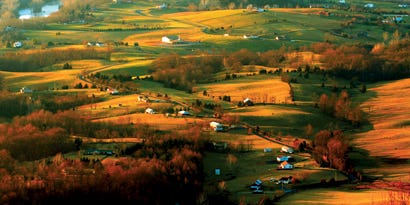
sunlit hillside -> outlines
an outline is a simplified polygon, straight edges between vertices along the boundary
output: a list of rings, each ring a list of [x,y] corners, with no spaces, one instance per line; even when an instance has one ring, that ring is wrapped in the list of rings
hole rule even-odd
[[[376,1],[266,0],[180,0],[158,1],[124,0],[0,0],[0,204],[14,205],[81,204],[111,205],[116,204],[240,205],[297,204],[408,205],[410,200],[410,69],[410,10],[409,1]],[[49,16],[43,9],[52,6],[54,10]]]

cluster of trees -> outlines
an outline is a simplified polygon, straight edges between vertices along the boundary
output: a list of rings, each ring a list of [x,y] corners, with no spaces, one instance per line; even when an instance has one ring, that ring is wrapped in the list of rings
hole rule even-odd
[[[288,1],[284,0],[278,0],[273,2],[269,0],[202,0],[197,3],[198,4],[192,3],[188,6],[188,10],[205,10],[228,9],[250,9],[256,7],[270,8],[271,7],[284,7],[288,8],[303,7],[308,7],[312,4],[328,4],[328,2],[321,0],[313,0],[308,2],[300,0],[292,0]]]
[[[18,14],[17,8],[18,9],[20,4],[19,0],[4,0],[0,6],[0,15],[2,20],[6,20],[16,18]]]
[[[135,126],[128,124],[122,124],[103,122],[93,122],[87,117],[81,116],[81,114],[75,111],[70,110],[66,111],[60,111],[56,113],[52,113],[48,111],[40,110],[32,113],[26,116],[17,117],[13,119],[12,124],[18,124],[22,126],[29,124],[41,128],[39,129],[52,128],[62,128],[66,130],[69,134],[74,135],[89,137],[100,138],[109,138],[132,137],[142,137],[142,138],[151,133],[154,133],[154,131],[150,129],[144,129],[143,127]]]
[[[21,125],[17,123],[13,123],[9,125],[4,125],[0,126],[0,140],[1,142],[0,149],[6,149],[14,159],[21,161],[30,161],[40,159],[45,157],[52,156],[60,152],[64,153],[75,149],[74,143],[69,139],[69,135],[64,129],[56,127],[50,128],[46,128],[40,129],[39,127],[29,124]]]
[[[347,154],[349,146],[341,130],[337,130],[331,131],[327,130],[323,130],[316,134],[313,143],[313,157],[321,166],[325,166],[335,168],[342,171],[346,171],[349,166],[348,163],[348,158]]]
[[[121,92],[133,92],[138,90],[138,86],[136,83],[132,82],[133,80],[132,76],[128,74],[118,74],[108,75],[97,72],[96,74],[92,73],[86,76],[89,80],[93,82],[94,87],[99,87],[101,91],[107,90],[108,87],[114,88]]]
[[[12,154],[13,158],[21,160],[32,160],[41,158],[56,154],[58,152],[67,152],[75,149],[73,140],[69,140],[69,135],[74,135],[87,137],[104,138],[111,138],[134,137],[145,138],[155,133],[155,130],[141,124],[134,125],[126,124],[116,124],[104,122],[94,122],[74,111],[60,111],[56,113],[52,113],[44,110],[37,110],[25,116],[16,117],[9,123],[0,125],[0,141],[1,142],[0,148],[7,149]]]
[[[243,65],[256,65],[269,66],[273,67],[278,66],[286,60],[285,55],[285,50],[283,49],[258,53],[250,51],[246,49],[242,49],[238,51],[228,54],[218,54],[216,55],[206,54],[201,57],[194,57],[184,58],[175,53],[162,56],[156,59],[152,64],[150,71],[152,74],[154,80],[163,82],[166,87],[169,87],[184,90],[191,91],[193,86],[197,83],[206,82],[212,79],[212,74],[220,71],[224,68],[230,69],[236,72],[243,70]],[[231,75],[226,74],[226,79],[230,79]],[[232,78],[236,78],[237,74],[232,74]]]
[[[192,102],[192,106],[199,108],[203,108],[213,110],[216,108],[220,108],[221,106],[220,104],[210,103],[200,101],[202,100],[196,99],[195,102]]]
[[[84,83],[84,86],[83,83],[80,82],[74,86],[74,88],[79,89],[84,89],[82,88],[86,89],[89,88],[89,87],[88,83]],[[96,88],[95,85],[92,85],[91,87]]]
[[[116,32],[129,31],[148,30],[156,30],[163,29],[167,27],[166,25],[158,24],[146,24],[142,25],[136,24],[132,24],[134,25],[128,25],[132,27],[116,28],[108,28],[110,27],[105,28],[87,29],[83,29],[86,30],[90,30],[96,32]],[[125,45],[128,46],[128,45],[129,44]]]
[[[243,69],[243,65],[257,65],[273,67],[279,67],[286,59],[286,50],[283,46],[280,50],[272,50],[260,53],[253,52],[246,49],[240,49],[240,50],[227,55],[223,58],[223,63],[225,67],[237,72]]]
[[[388,45],[384,44],[379,44],[374,46],[362,45],[342,45],[338,46],[327,42],[312,44],[309,50],[322,55],[321,60],[324,64],[329,69],[323,72],[332,76],[341,77],[350,80],[356,78],[363,81],[391,80],[410,76],[410,71],[408,68],[410,65],[410,51],[407,49],[410,45],[410,37],[402,37],[397,31],[392,37]],[[165,55],[155,60],[152,65],[150,71],[152,73],[153,79],[164,83],[165,86],[183,90],[191,91],[192,87],[197,83],[204,82],[204,79],[210,79],[213,73],[221,71],[224,68],[237,72],[241,71],[244,65],[257,65],[273,67],[281,67],[286,63],[291,63],[295,58],[291,51],[281,47],[281,49],[257,53],[244,49],[229,54],[205,55],[202,57],[190,57],[184,58],[176,54],[171,54]],[[307,64],[304,74],[304,78],[309,78],[309,73],[321,70],[316,66],[312,68]],[[231,76],[227,74],[225,78],[230,80]],[[288,82],[292,82],[292,79],[282,79]]]
[[[109,0],[61,0],[62,6],[58,12],[54,13],[50,16],[54,21],[61,22],[87,21],[87,22],[91,21],[95,19],[95,17],[93,13],[98,5],[109,2]]]
[[[363,119],[363,115],[361,110],[359,106],[354,106],[351,101],[347,92],[347,91],[343,90],[339,95],[333,94],[329,97],[328,95],[324,94],[321,95],[317,104],[321,111],[327,114],[337,118],[341,120],[349,121],[353,126],[358,127],[362,123]]]
[[[58,111],[69,110],[81,105],[94,103],[102,100],[98,96],[90,97],[84,94],[74,94],[76,95],[68,94],[61,95],[59,94],[51,94],[43,93],[45,94],[27,95],[15,95],[10,93],[6,91],[0,91],[0,117],[11,119],[16,116],[22,116],[30,113],[34,111],[42,109],[55,113]]]
[[[103,50],[99,49],[89,48],[81,49],[69,48],[67,49],[55,49],[45,50],[33,52],[8,52],[0,56],[0,66],[1,70],[8,71],[26,72],[33,71],[37,71],[42,68],[48,66],[54,65],[54,64],[66,61],[88,59],[103,59],[110,60],[111,50],[108,48]]]
[[[408,77],[410,76],[410,71],[408,68],[410,65],[410,52],[408,48],[410,45],[410,38],[408,37],[401,38],[399,33],[395,33],[392,38],[389,44],[378,44],[370,48],[364,45],[344,45],[338,46],[326,43],[320,43],[312,45],[312,49],[322,55],[322,62],[326,64],[332,74],[349,80],[356,77],[361,81],[393,80]]]
[[[165,86],[186,91],[191,92],[194,85],[199,82],[205,82],[211,78],[212,74],[221,71],[222,67],[222,57],[218,55],[214,55],[206,54],[201,57],[190,57],[184,58],[174,53],[172,54],[164,55],[154,60],[150,69],[154,80],[162,82]]]
[[[188,130],[186,134],[172,134],[164,136],[152,136],[135,146],[130,156],[103,163],[99,160],[85,161],[78,159],[66,159],[59,153],[51,159],[35,161],[21,165],[13,158],[9,151],[4,149],[0,150],[0,179],[1,185],[0,192],[1,196],[0,204],[69,204],[80,203],[121,204],[196,204],[203,192],[202,186],[204,178],[202,156],[203,143],[199,131]]]

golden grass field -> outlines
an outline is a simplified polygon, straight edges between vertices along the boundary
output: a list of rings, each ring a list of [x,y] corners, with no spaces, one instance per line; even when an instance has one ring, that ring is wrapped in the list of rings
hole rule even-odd
[[[264,102],[271,103],[285,103],[290,97],[289,93],[290,89],[288,84],[281,81],[280,78],[273,78],[254,81],[251,78],[245,81],[239,80],[235,80],[225,81],[221,83],[215,84],[211,84],[204,86],[210,96],[214,96],[217,97],[226,95],[231,97],[231,102],[238,102],[243,100],[246,98],[250,98],[253,102],[258,103]]]
[[[23,86],[27,86],[33,89],[39,89],[41,90],[53,88],[60,88],[64,85],[74,86],[75,84],[80,82],[85,83],[77,77],[85,70],[90,70],[90,71],[103,68],[106,63],[102,61],[98,60],[81,60],[79,61],[74,61],[70,62],[73,68],[69,70],[61,70],[63,63],[53,65],[51,69],[58,69],[58,70],[42,72],[12,72],[0,71],[0,73],[4,74],[8,87],[12,90],[17,90]]]
[[[294,204],[317,205],[383,205],[387,204],[398,205],[401,203],[390,203],[389,199],[392,192],[384,190],[351,190],[340,188],[339,189],[335,188],[318,189],[304,190],[285,197],[275,204],[282,205]]]
[[[402,158],[406,159],[410,158],[410,127],[409,123],[410,119],[410,96],[407,94],[410,93],[410,79],[404,79],[376,86],[369,90],[376,92],[376,97],[366,102],[362,105],[364,111],[369,113],[369,119],[373,126],[373,130],[358,135],[354,141],[358,146],[367,150],[371,156],[376,156],[398,158]]]
[[[77,79],[77,75],[81,73],[81,70],[59,70],[61,71],[45,72],[5,72],[6,80],[10,89],[15,90],[20,88],[24,86],[27,86],[33,89],[45,89],[52,88],[56,84],[60,87],[67,84],[70,85]]]
[[[85,105],[78,107],[78,110],[82,112],[86,115],[88,115],[94,119],[106,119],[113,122],[119,122],[123,119],[117,119],[119,118],[123,118],[126,116],[128,123],[130,118],[129,114],[138,112],[139,113],[144,113],[145,109],[149,107],[157,111],[160,107],[172,107],[173,105],[172,103],[164,102],[146,103],[148,102],[138,102],[138,94],[127,95],[123,96],[122,95],[112,96],[104,92],[100,92],[95,94],[98,95],[109,97],[109,99],[98,103]],[[92,105],[93,109],[90,109]]]
[[[153,114],[137,113],[135,114],[123,115],[112,117],[110,117],[98,120],[99,121],[117,123],[123,124],[124,123],[129,123],[146,124],[153,128],[161,130],[168,130],[185,129],[185,127],[191,125],[205,122],[205,119],[186,117],[178,117],[170,116],[168,117],[163,114]]]

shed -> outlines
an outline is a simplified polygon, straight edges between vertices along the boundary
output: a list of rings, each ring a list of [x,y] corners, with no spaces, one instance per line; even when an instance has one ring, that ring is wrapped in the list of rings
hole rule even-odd
[[[107,88],[107,92],[112,95],[120,94],[119,93],[119,91],[113,88]]]
[[[149,102],[149,98],[148,97],[144,95],[139,95],[141,96],[137,96],[139,97],[137,98],[139,102]]]
[[[33,90],[27,87],[23,87],[20,89],[20,93],[32,93],[33,91]]]
[[[285,161],[281,163],[278,168],[281,169],[293,169],[293,165],[291,164],[286,161]]]
[[[272,152],[272,148],[264,148],[264,152],[266,153],[267,152]]]
[[[180,37],[180,36],[175,35],[172,35],[168,36],[164,36],[161,38],[161,42],[170,44],[174,44],[182,41]]]
[[[210,127],[215,131],[222,131],[223,129],[223,125],[221,123],[217,122],[213,122],[215,121],[211,122],[210,123]]]
[[[14,42],[13,45],[14,48],[21,48],[22,46],[22,42],[20,41],[16,41],[18,42]]]
[[[156,6],[157,9],[163,9],[167,8],[167,6],[164,2],[163,4],[159,5]]]
[[[281,149],[281,152],[290,153],[291,155],[294,151],[293,148],[285,146],[284,145]]]
[[[181,115],[189,115],[191,114],[187,111],[181,110],[183,111],[179,111],[178,114]]]
[[[244,105],[251,106],[255,104],[251,101],[251,99],[250,98],[247,98],[243,100]]]
[[[155,111],[151,108],[147,108],[145,111],[145,113],[150,114],[155,114]]]

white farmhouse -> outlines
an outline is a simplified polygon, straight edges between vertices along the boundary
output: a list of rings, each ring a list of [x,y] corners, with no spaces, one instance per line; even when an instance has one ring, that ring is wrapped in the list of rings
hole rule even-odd
[[[164,43],[171,44],[175,44],[182,41],[180,37],[181,36],[171,35],[169,36],[164,36],[161,38],[161,42]]]

